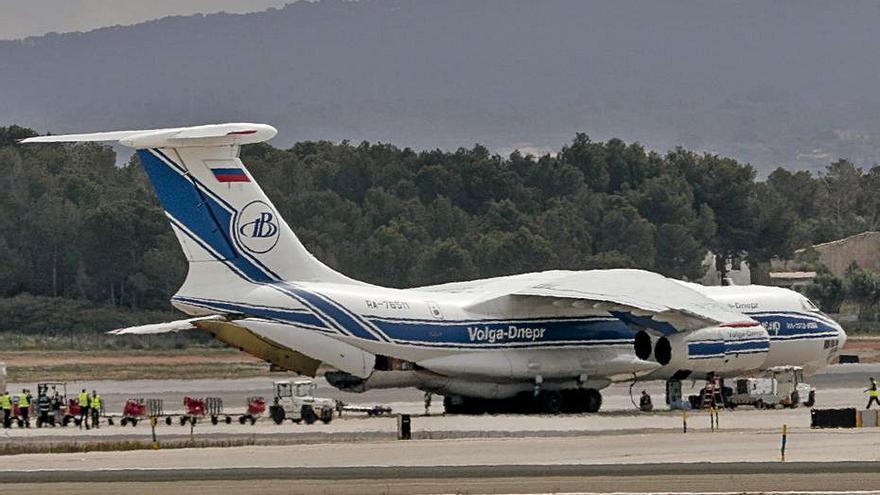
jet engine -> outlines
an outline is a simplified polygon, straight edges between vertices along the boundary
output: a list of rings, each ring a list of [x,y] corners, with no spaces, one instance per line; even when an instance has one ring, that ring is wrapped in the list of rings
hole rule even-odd
[[[758,368],[765,362],[769,348],[769,334],[759,323],[744,322],[703,328],[699,330],[672,334],[654,338],[645,330],[638,332],[634,342],[634,349],[637,357],[646,360],[652,359],[665,368],[671,370],[686,370],[699,373],[726,373]]]

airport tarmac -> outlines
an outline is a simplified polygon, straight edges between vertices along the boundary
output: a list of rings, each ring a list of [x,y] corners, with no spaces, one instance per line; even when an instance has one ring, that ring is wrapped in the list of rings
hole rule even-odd
[[[880,486],[875,462],[880,461],[880,429],[811,430],[809,408],[761,411],[746,407],[720,413],[720,430],[712,433],[707,413],[695,411],[687,413],[688,433],[682,433],[683,412],[663,410],[663,382],[651,382],[633,387],[633,398],[647,388],[660,410],[650,414],[638,412],[630,401],[629,384],[617,384],[605,390],[603,411],[595,415],[477,416],[441,415],[443,401],[435,397],[431,416],[425,417],[421,393],[414,390],[375,391],[362,394],[343,394],[322,383],[317,394],[362,404],[388,404],[398,412],[413,413],[413,441],[395,441],[396,418],[346,415],[326,425],[277,425],[265,420],[253,425],[198,424],[192,431],[195,439],[246,439],[255,445],[222,448],[143,450],[138,451],[16,455],[0,457],[0,479],[4,484],[52,481],[67,491],[97,493],[136,480],[145,494],[151,482],[173,483],[176,488],[216,486],[212,493],[228,493],[245,480],[261,483],[264,493],[413,493],[516,493],[558,491],[642,491],[865,490]],[[222,380],[94,382],[84,385],[101,391],[113,413],[128,396],[159,397],[170,403],[186,395],[223,397],[227,405],[251,395],[271,396],[271,381],[264,379]],[[862,407],[867,376],[880,375],[880,365],[834,365],[809,380],[817,387],[818,407]],[[143,422],[136,427],[104,427],[99,430],[59,429],[3,430],[0,442],[80,442],[122,440],[149,440],[150,429]],[[190,429],[175,425],[158,427],[159,443],[189,438]],[[787,463],[780,460],[781,425],[789,426]],[[229,484],[210,485],[217,478],[229,479]],[[698,382],[684,393],[694,393],[702,384]]]

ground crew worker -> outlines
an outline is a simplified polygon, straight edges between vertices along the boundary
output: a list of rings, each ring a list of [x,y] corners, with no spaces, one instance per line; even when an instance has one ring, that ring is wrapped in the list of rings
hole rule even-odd
[[[866,409],[870,409],[872,403],[876,403],[880,408],[880,391],[878,391],[878,385],[876,381],[873,377],[870,377],[870,385],[868,389],[866,389],[870,396]]]
[[[432,393],[430,392],[425,392],[424,399],[425,415],[428,416],[432,400]]]
[[[649,394],[644,390],[643,390],[641,394],[640,401],[640,405],[639,407],[641,411],[646,412],[652,412],[653,408],[652,400]]]
[[[54,420],[50,420],[51,401],[45,389],[41,394],[38,395],[37,403],[37,407],[39,414],[37,422],[37,426],[40,427],[50,423],[54,424]]]
[[[30,426],[29,420],[30,402],[30,397],[26,389],[23,389],[21,394],[19,396],[19,404],[18,402],[20,416],[23,423],[25,427],[29,428]]]
[[[78,397],[78,403],[80,407],[80,421],[79,426],[81,430],[84,426],[87,430],[89,427],[88,422],[89,416],[88,412],[89,412],[90,399],[86,389],[82,389],[82,390]]]
[[[8,429],[11,425],[12,403],[12,397],[7,390],[0,398],[0,408],[3,412],[3,427]]]
[[[100,415],[102,407],[102,398],[97,393],[94,389],[92,393],[90,406],[92,417],[92,427],[99,428],[100,419]]]
[[[52,398],[51,399],[51,405],[54,422],[53,424],[63,424],[63,416],[62,412],[63,406],[63,400],[59,392],[55,390]]]

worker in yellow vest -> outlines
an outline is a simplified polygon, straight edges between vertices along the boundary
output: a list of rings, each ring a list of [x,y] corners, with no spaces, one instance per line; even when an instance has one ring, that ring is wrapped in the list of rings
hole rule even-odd
[[[19,403],[20,425],[21,427],[22,422],[24,426],[28,428],[30,427],[29,419],[30,405],[30,395],[26,389],[23,389],[21,394],[19,396]]]
[[[87,430],[89,427],[88,423],[89,415],[90,398],[85,388],[78,394],[78,403],[80,408],[79,415],[79,421],[78,423],[81,430],[84,426]]]
[[[877,383],[873,377],[870,377],[870,385],[866,392],[868,392],[870,396],[866,409],[870,409],[871,405],[875,402],[880,408],[880,391],[878,391],[878,387]]]
[[[102,399],[100,395],[94,390],[93,390],[91,398],[90,408],[92,416],[92,426],[98,429],[100,421],[100,416],[102,409]]]
[[[12,398],[8,391],[5,391],[3,395],[0,395],[0,408],[3,412],[3,427],[8,429],[11,425],[12,403]]]

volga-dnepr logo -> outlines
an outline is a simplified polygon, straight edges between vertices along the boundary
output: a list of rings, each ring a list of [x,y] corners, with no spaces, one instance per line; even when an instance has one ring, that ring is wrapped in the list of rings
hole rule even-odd
[[[274,248],[279,238],[279,223],[277,214],[269,205],[262,201],[256,200],[248,204],[238,213],[234,227],[234,234],[239,244],[250,252],[258,254],[266,253]]]

